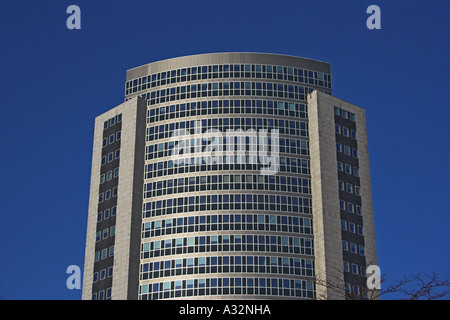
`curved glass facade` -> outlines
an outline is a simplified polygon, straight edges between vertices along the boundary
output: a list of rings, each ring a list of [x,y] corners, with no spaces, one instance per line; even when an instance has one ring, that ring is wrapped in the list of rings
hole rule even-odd
[[[252,297],[315,298],[313,237],[308,127],[307,93],[313,90],[331,92],[331,79],[327,64],[314,61],[321,69],[311,69],[311,60],[291,57],[288,65],[284,56],[262,55],[263,59],[270,57],[272,63],[258,63],[259,56],[252,54],[245,55],[245,59],[231,63],[211,63],[215,54],[197,56],[206,63],[188,64],[175,68],[170,67],[172,59],[148,65],[147,74],[126,81],[126,100],[138,94],[147,100],[146,150],[139,295],[139,299],[192,298],[199,297],[248,298]],[[270,162],[260,161],[261,146],[264,142],[260,132],[266,132],[273,140],[277,139],[277,154],[270,145],[266,150],[279,161],[275,172],[266,175],[261,169]],[[230,147],[230,142],[225,133],[243,132],[244,138]],[[205,160],[205,150],[213,146],[215,151],[213,161]],[[193,134],[215,132],[213,140]],[[182,137],[174,137],[174,132],[184,131]],[[257,133],[253,137],[248,132]]]

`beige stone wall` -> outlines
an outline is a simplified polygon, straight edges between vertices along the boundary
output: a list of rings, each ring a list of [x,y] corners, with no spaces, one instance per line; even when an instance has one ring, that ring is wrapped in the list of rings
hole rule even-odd
[[[118,188],[114,262],[112,299],[137,299],[138,289],[140,227],[141,219],[143,176],[145,145],[145,133],[146,101],[139,97],[130,100],[97,117],[95,121],[93,153],[92,159],[91,182],[87,231],[82,299],[91,299],[94,264],[95,238],[97,219],[99,185],[103,132],[103,122],[121,113],[122,114],[121,145],[119,166],[120,170]]]
[[[309,126],[311,162],[311,173],[313,204],[316,271],[316,277],[323,281],[340,287],[344,285],[340,219],[338,184],[334,119],[334,106],[338,106],[355,114],[358,149],[358,156],[360,180],[365,254],[367,264],[376,264],[376,250],[371,190],[367,136],[365,110],[359,107],[321,92],[314,91],[308,97]],[[317,295],[329,299],[338,299],[344,296],[324,286],[317,286]]]
[[[344,286],[342,247],[340,223],[340,218],[338,184],[334,119],[333,106],[323,105],[323,97],[319,92],[315,91],[308,96],[308,109],[310,144],[311,171],[312,198],[315,256],[316,279],[320,282],[335,283],[340,286]],[[317,298],[330,299],[337,299],[341,296],[325,286],[317,284],[316,288]]]

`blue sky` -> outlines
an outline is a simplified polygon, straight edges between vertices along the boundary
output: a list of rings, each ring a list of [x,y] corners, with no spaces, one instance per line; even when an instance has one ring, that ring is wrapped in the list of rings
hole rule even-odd
[[[411,274],[438,272],[442,278],[450,278],[449,155],[449,60],[450,2],[442,0],[424,1],[345,0],[341,1],[270,1],[258,0],[222,1],[5,1],[0,1],[0,134],[1,140],[0,163],[0,299],[81,299],[81,290],[68,290],[66,268],[70,265],[83,266],[87,216],[94,117],[123,102],[125,73],[127,69],[162,59],[191,54],[230,51],[245,51],[287,54],[331,62],[334,96],[366,108],[378,262],[389,283]],[[366,7],[376,3],[381,9],[381,30],[366,29]],[[66,8],[73,3],[81,8],[81,30],[68,30]]]

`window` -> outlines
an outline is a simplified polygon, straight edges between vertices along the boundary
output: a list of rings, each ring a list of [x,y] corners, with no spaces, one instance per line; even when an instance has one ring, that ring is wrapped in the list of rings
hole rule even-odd
[[[353,167],[353,172],[354,176],[359,177],[359,168],[357,167]]]
[[[341,230],[347,230],[347,222],[345,220],[341,220]]]
[[[352,155],[354,158],[358,158],[358,154],[357,149],[354,149],[353,147],[352,151]]]
[[[344,154],[349,155],[350,155],[350,152],[351,148],[349,146],[345,145],[344,146]]]
[[[348,119],[348,112],[344,110],[340,110],[342,111],[342,117],[346,119]]]
[[[121,131],[118,131],[116,134],[116,141],[120,140],[121,138]]]
[[[103,237],[102,235],[103,240],[108,238],[109,234],[109,228],[107,228],[103,230]]]
[[[365,247],[363,245],[359,245],[359,254],[363,256],[365,255]]]
[[[353,193],[353,188],[352,184],[348,183],[346,183],[346,191],[349,193]]]
[[[106,291],[106,299],[110,299],[111,298],[112,288],[107,288]]]
[[[350,266],[349,262],[345,261],[343,262],[344,266],[344,272],[350,272]]]
[[[341,133],[341,129],[340,125],[336,124],[335,125],[335,132],[339,134]]]
[[[350,222],[349,223],[349,231],[353,233],[354,233],[356,232],[355,225],[354,223]]]
[[[336,143],[336,151],[338,152],[342,152],[342,144],[340,143]]]
[[[347,207],[348,205],[348,212],[353,213],[354,213],[354,204],[349,202],[348,201]]]
[[[344,200],[339,200],[340,211],[341,210],[346,210],[346,204]]]
[[[104,280],[106,277],[106,269],[102,269],[100,272],[100,280]]]
[[[352,169],[351,165],[347,164],[345,164],[345,171],[347,174],[351,174],[352,173]]]
[[[359,225],[357,227],[358,233],[359,235],[363,235],[363,226]]]
[[[355,122],[355,114],[354,114],[350,112],[349,113],[349,119],[354,122]]]
[[[337,161],[337,165],[338,171],[341,171],[342,173],[343,169],[343,163],[339,161]]]
[[[348,251],[348,241],[344,240],[342,240],[342,250],[347,251]]]
[[[338,116],[340,116],[340,109],[338,107],[334,106],[334,114]]]
[[[351,138],[355,140],[356,140],[356,131],[352,130],[351,131]]]
[[[345,127],[342,127],[342,132],[344,136],[349,137],[349,129]]]

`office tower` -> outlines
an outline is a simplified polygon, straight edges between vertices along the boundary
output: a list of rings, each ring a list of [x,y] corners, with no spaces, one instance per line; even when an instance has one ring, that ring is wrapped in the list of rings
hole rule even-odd
[[[216,53],[181,57],[156,62],[128,70],[126,76],[124,103],[97,117],[95,123],[83,290],[83,299],[339,299],[364,289],[366,265],[376,263],[376,257],[365,115],[365,110],[332,96],[330,64],[286,55],[255,53]]]

